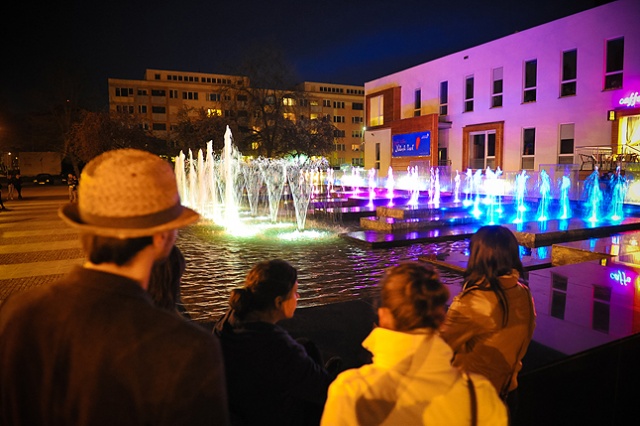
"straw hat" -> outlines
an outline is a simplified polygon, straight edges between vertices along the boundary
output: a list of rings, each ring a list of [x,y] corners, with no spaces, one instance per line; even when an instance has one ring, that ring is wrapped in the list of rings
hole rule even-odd
[[[65,222],[83,232],[103,236],[119,238],[133,238],[152,235],[158,232],[184,227],[198,220],[200,216],[194,211],[181,205],[174,172],[169,164],[157,156],[145,151],[133,149],[120,149],[106,152],[90,161],[82,172],[78,189],[79,202],[66,204],[59,209],[59,215]]]

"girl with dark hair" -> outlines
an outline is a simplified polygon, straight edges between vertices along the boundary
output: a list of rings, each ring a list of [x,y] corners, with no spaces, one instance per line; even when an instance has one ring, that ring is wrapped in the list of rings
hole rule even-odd
[[[504,399],[517,388],[517,376],[522,367],[522,359],[532,338],[535,326],[535,311],[532,296],[527,286],[519,280],[525,274],[519,255],[518,241],[509,229],[502,226],[483,226],[470,239],[468,266],[464,274],[465,281],[462,292],[454,298],[440,331],[440,336],[452,347],[454,354],[453,365],[463,367],[465,370],[485,375]],[[508,401],[512,410],[516,407],[511,399],[516,395],[512,394]]]
[[[362,345],[373,354],[373,363],[341,373],[331,385],[321,423],[328,426],[353,425],[470,425],[505,425],[507,421],[506,409],[490,382],[482,376],[465,374],[451,364],[452,350],[438,335],[437,330],[445,316],[445,308],[450,292],[441,282],[433,269],[419,262],[404,262],[386,270],[380,284],[380,302],[378,310],[379,327],[375,328],[364,341]]]
[[[225,360],[229,405],[233,425],[301,425],[318,423],[326,397],[327,388],[333,377],[320,363],[309,355],[304,347],[290,336],[285,329],[275,324],[282,320],[292,318],[297,305],[298,294],[297,270],[286,261],[278,259],[257,263],[246,276],[244,287],[232,290],[229,302],[230,308],[215,326],[214,332],[220,339]]]

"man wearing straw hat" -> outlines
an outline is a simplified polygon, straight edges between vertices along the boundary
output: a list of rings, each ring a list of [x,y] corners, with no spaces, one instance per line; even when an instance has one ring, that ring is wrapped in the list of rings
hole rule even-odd
[[[229,424],[223,361],[219,343],[210,333],[170,312],[155,307],[146,291],[152,265],[168,255],[176,239],[177,230],[198,220],[198,213],[181,205],[173,170],[167,162],[147,152],[131,149],[108,151],[87,164],[80,177],[79,202],[66,204],[58,211],[63,220],[80,231],[87,262],[56,283],[11,296],[0,308],[0,425],[54,424],[65,425],[172,425]]]

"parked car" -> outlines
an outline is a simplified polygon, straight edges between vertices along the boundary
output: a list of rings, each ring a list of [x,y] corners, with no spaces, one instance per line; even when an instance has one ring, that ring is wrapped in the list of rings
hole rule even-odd
[[[42,185],[48,184],[49,185],[53,185],[54,183],[54,177],[50,174],[38,174],[34,179],[34,183]]]

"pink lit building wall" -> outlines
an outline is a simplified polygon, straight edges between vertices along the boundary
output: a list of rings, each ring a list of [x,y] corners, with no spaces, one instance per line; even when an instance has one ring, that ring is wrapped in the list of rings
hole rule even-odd
[[[380,177],[386,176],[388,167],[405,170],[408,164],[449,165],[453,171],[491,167],[513,172],[525,169],[534,171],[557,164],[586,172],[592,170],[594,163],[604,169],[621,164],[629,170],[640,169],[640,89],[640,0],[619,0],[391,74],[365,83],[365,168],[378,168]],[[394,137],[421,132],[430,134],[431,153],[413,157],[395,156]],[[442,92],[446,83],[446,97]]]

